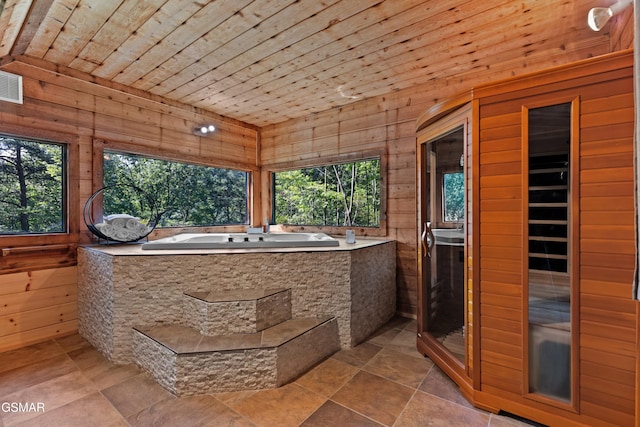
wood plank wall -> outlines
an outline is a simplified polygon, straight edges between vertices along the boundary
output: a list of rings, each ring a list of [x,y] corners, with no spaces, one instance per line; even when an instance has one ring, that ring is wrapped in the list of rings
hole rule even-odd
[[[24,104],[0,103],[0,132],[25,136],[58,140],[63,136],[78,146],[78,175],[71,178],[70,188],[77,193],[75,210],[78,223],[85,202],[95,189],[102,186],[101,177],[94,169],[94,140],[102,140],[108,145],[125,145],[133,151],[170,157],[217,166],[253,171],[257,169],[257,128],[243,123],[143,94],[134,94],[96,84],[86,76],[76,73],[75,77],[64,76],[45,64],[34,64],[17,60],[4,65],[3,70],[24,76]],[[76,331],[76,291],[75,244],[90,243],[91,236],[83,223],[71,225],[80,231],[71,243],[73,252],[56,250],[47,252],[36,251],[0,257],[0,352]],[[219,131],[212,137],[200,138],[190,133],[194,124],[213,121]],[[2,237],[0,241],[0,248],[20,246],[18,239]],[[48,243],[43,237],[40,242],[30,244]]]
[[[636,302],[631,299],[635,257],[634,234],[634,181],[633,160],[634,104],[631,59],[627,54],[625,68],[537,89],[534,82],[525,82],[520,85],[527,88],[513,94],[499,94],[480,99],[480,218],[481,388],[484,393],[534,408],[544,407],[525,397],[526,353],[523,340],[523,312],[526,284],[522,282],[522,271],[528,260],[522,257],[523,219],[528,216],[522,205],[522,155],[522,104],[534,105],[555,100],[579,99],[579,210],[575,218],[579,223],[579,241],[574,242],[578,292],[572,295],[579,300],[578,323],[573,325],[577,337],[573,342],[579,353],[577,406],[579,410],[576,420],[591,425],[633,425],[635,412]]]

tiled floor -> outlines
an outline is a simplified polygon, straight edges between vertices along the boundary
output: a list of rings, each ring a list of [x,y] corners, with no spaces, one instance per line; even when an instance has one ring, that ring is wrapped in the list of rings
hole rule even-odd
[[[351,350],[338,352],[295,381],[278,389],[258,391],[225,393],[177,398],[167,392],[134,366],[120,366],[112,364],[77,334],[10,352],[0,354],[0,427],[25,426],[69,427],[74,426],[176,426],[181,427],[204,426],[264,426],[268,427],[305,426],[333,427],[352,426],[525,426],[514,419],[488,413],[471,407],[461,396],[454,384],[429,360],[421,356],[415,349],[415,321],[397,318],[393,320],[365,342]],[[33,404],[20,411],[13,411],[16,403]]]

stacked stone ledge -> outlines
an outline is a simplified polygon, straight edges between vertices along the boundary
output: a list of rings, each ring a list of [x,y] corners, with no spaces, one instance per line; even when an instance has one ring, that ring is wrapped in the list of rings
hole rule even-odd
[[[292,318],[291,303],[291,289],[282,288],[270,290],[243,290],[227,292],[186,292],[184,302],[185,321],[188,326],[198,330],[204,335],[223,335],[241,333],[256,333]]]
[[[291,319],[291,289],[210,292],[185,292],[184,299],[185,326],[178,325],[156,326],[145,328],[133,328],[133,355],[137,364],[167,390],[179,396],[207,393],[276,388],[296,378],[317,363],[340,349],[340,343],[337,320],[333,316],[295,319]],[[183,341],[198,342],[196,346],[184,347]]]

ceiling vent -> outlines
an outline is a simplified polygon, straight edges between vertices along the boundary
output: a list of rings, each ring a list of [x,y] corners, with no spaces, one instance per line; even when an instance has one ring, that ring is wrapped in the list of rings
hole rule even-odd
[[[22,82],[22,76],[0,71],[0,100],[5,101],[22,104],[23,103]]]

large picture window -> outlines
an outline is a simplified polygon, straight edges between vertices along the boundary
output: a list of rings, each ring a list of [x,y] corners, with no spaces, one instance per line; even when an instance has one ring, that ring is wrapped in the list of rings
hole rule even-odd
[[[51,233],[63,233],[67,231],[66,210],[66,153],[65,146],[61,144],[5,135],[0,135],[0,235],[21,235]]]
[[[162,214],[157,227],[213,226],[217,225],[248,224],[248,172],[210,167],[174,161],[161,160],[142,156],[105,151],[103,166],[105,187],[118,189],[118,191],[105,191],[103,196],[104,214],[126,213],[143,218],[148,218],[149,213],[144,211],[148,206],[140,202],[140,195],[135,192],[137,187],[153,200],[156,211]]]
[[[381,218],[381,163],[379,158],[375,158],[346,163],[339,163],[278,172],[273,173],[274,190],[273,197],[275,222],[279,224],[294,225],[339,226],[380,227]]]

